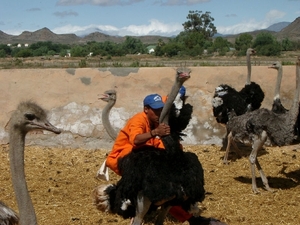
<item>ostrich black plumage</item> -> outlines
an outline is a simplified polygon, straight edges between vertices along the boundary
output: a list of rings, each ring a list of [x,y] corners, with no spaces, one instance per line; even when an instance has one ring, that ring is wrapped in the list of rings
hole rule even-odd
[[[175,84],[174,85],[161,114],[160,122],[170,123],[171,131],[171,135],[162,138],[166,150],[156,148],[149,146],[145,146],[132,152],[120,159],[118,166],[123,176],[116,185],[111,185],[108,187],[100,187],[95,190],[95,201],[99,209],[119,214],[125,218],[134,217],[133,225],[141,224],[144,217],[150,207],[156,207],[161,206],[161,211],[155,224],[163,224],[164,219],[171,205],[179,205],[188,211],[195,203],[200,202],[204,199],[204,183],[203,170],[200,162],[195,154],[188,152],[184,152],[179,142],[182,129],[185,129],[191,117],[192,110],[192,106],[188,104],[184,104],[178,117],[175,113],[169,113],[170,108],[183,82],[189,77],[189,73],[185,72],[185,79]],[[183,121],[185,117],[187,121],[179,123],[179,122],[172,126],[176,120]],[[180,76],[182,71],[178,70],[176,74]],[[184,117],[184,113],[189,114]]]
[[[215,92],[212,100],[213,110],[213,114],[216,119],[218,123],[226,124],[228,121],[228,114],[233,111],[237,115],[241,115],[247,112],[260,108],[262,102],[264,98],[264,93],[259,85],[254,82],[251,82],[251,55],[255,54],[255,49],[249,48],[246,53],[247,63],[247,79],[244,87],[240,91],[236,91],[235,89],[230,86],[226,84],[222,84],[215,88]]]

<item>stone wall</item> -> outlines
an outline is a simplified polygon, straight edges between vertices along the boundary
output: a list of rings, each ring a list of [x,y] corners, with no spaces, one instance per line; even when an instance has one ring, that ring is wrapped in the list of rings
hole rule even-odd
[[[121,129],[129,117],[142,110],[142,101],[145,96],[152,93],[158,93],[162,95],[168,94],[174,81],[176,68],[157,67],[159,68],[104,68],[94,69],[90,68],[74,69],[18,69],[0,70],[0,86],[2,91],[0,101],[2,108],[0,112],[0,142],[3,144],[8,142],[7,126],[11,113],[20,101],[29,100],[34,101],[49,111],[50,122],[63,130],[62,134],[54,135],[47,132],[43,134],[37,133],[28,135],[27,144],[34,145],[55,146],[75,148],[98,149],[110,149],[112,141],[105,131],[102,125],[101,112],[106,103],[98,99],[98,95],[109,89],[117,89],[117,101],[115,106],[111,111],[110,117],[113,125],[117,130]],[[187,136],[182,144],[221,144],[226,128],[216,123],[212,115],[211,100],[215,87],[222,83],[228,84],[239,90],[244,86],[247,70],[245,66],[235,67],[192,67],[191,79],[184,84],[187,89],[188,100],[194,107],[193,117],[185,132]],[[260,84],[266,96],[262,106],[270,109],[274,93],[277,71],[264,66],[252,66],[252,80]],[[286,108],[290,107],[295,88],[295,66],[284,66],[283,71],[283,77],[281,91],[282,102]]]

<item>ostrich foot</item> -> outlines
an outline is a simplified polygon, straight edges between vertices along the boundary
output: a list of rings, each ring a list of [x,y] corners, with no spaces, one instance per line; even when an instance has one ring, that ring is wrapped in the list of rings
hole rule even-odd
[[[129,225],[133,225],[134,221],[134,217],[133,219],[132,217]],[[141,225],[145,224],[143,223],[141,223]]]
[[[254,194],[260,194],[260,192],[257,187],[252,187],[252,190]]]
[[[268,186],[265,186],[265,188],[268,192],[269,191],[273,193],[276,192],[276,191]]]
[[[223,162],[223,164],[228,165],[229,164],[229,160],[228,162],[227,158],[224,157]]]

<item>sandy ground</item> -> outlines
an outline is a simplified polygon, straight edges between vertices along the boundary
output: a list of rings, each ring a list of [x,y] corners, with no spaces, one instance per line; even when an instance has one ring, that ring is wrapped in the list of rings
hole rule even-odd
[[[259,155],[260,162],[269,180],[270,186],[274,189],[274,193],[264,190],[258,174],[257,178],[260,194],[253,194],[251,188],[251,177],[248,159],[249,149],[243,149],[244,157],[238,159],[233,151],[229,156],[231,161],[229,165],[223,165],[222,160],[224,153],[218,146],[185,146],[185,151],[191,151],[197,154],[205,170],[205,188],[207,192],[205,200],[199,206],[202,210],[202,216],[215,217],[231,225],[250,224],[256,225],[260,224],[271,225],[285,224],[294,225],[299,224],[300,220],[299,208],[300,204],[300,149],[298,145],[283,147],[268,147],[261,151]],[[25,161],[27,181],[38,219],[39,225],[63,225],[75,224],[86,225],[107,224],[114,225],[129,224],[129,220],[125,220],[117,215],[112,215],[98,211],[93,204],[92,191],[96,186],[106,183],[95,178],[96,172],[104,160],[107,149],[98,150],[34,147],[26,147],[25,154]],[[10,176],[8,153],[8,146],[3,144],[0,148],[0,192],[2,200],[18,212],[11,181]],[[165,224],[170,225],[180,223],[168,218]],[[111,173],[111,183],[116,182],[118,177]]]

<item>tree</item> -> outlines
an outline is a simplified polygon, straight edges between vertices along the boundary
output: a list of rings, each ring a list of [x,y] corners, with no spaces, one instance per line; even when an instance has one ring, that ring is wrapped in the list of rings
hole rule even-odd
[[[157,56],[163,56],[164,54],[163,49],[166,44],[162,39],[159,39],[157,44],[155,48],[154,54]]]
[[[229,51],[230,43],[227,41],[228,40],[221,37],[218,37],[214,40],[213,45],[214,51],[216,51],[220,54],[219,55],[223,56]]]
[[[248,48],[250,48],[252,46],[252,42],[253,38],[252,35],[251,35],[247,33],[243,33],[235,39],[235,43],[234,45],[238,55],[245,55]]]
[[[6,57],[6,53],[4,49],[0,49],[0,58],[5,58]]]
[[[17,57],[25,57],[23,58],[28,57],[29,57],[33,56],[32,51],[32,50],[27,48],[23,48],[14,56]]]
[[[195,47],[197,45],[203,46],[205,42],[205,39],[203,33],[199,32],[181,32],[175,39],[176,42],[183,44],[186,48],[191,49]]]
[[[165,53],[163,54],[170,57],[178,55],[183,48],[182,45],[179,44],[181,43],[172,42],[168,43],[169,44],[163,46],[162,51],[163,52]]]
[[[189,20],[182,24],[186,32],[197,32],[202,34],[206,40],[207,40],[213,37],[217,32],[216,28],[213,23],[214,19],[214,18],[210,16],[210,12],[205,12],[203,15],[202,11],[195,10],[197,11],[189,11],[189,13],[187,17],[185,17]]]
[[[10,55],[12,51],[12,49],[8,46],[4,44],[0,44],[0,50],[2,50],[2,55]]]
[[[294,47],[292,42],[287,38],[286,38],[284,39],[283,39],[281,43],[282,49],[284,51],[292,51]]]
[[[88,52],[87,49],[82,46],[77,45],[77,46],[72,47],[70,51],[73,58],[74,57],[83,57],[87,56]]]
[[[272,34],[265,32],[258,34],[255,39],[253,44],[253,48],[255,48],[257,55],[272,56],[279,56],[281,52],[281,46],[280,44],[275,38]]]
[[[123,43],[123,47],[125,52],[128,54],[146,53],[147,51],[145,46],[142,42],[141,40],[128,36],[126,36],[126,40]]]

